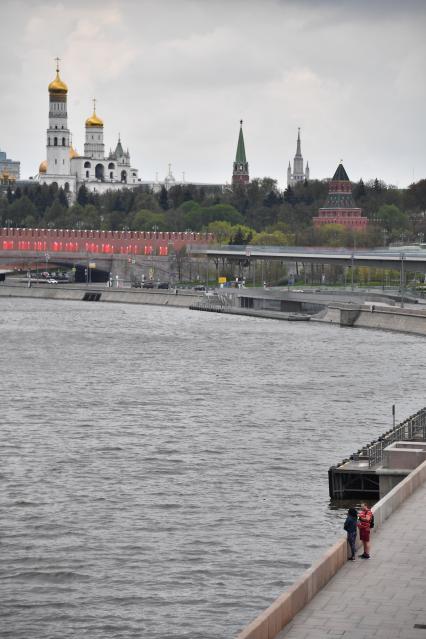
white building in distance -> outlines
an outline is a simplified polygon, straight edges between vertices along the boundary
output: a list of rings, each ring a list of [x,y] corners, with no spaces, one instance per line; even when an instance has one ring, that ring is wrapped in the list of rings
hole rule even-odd
[[[293,163],[293,172],[291,168],[290,160],[289,162],[287,172],[287,186],[293,186],[300,182],[308,181],[310,173],[309,164],[307,161],[305,171],[304,168],[304,164],[303,157],[301,151],[300,128],[298,128],[297,148]]]
[[[46,159],[39,165],[38,182],[51,185],[55,183],[69,194],[70,199],[74,200],[80,187],[84,184],[89,191],[103,193],[109,190],[116,190],[124,188],[134,188],[140,185],[137,169],[131,167],[129,151],[123,149],[120,135],[114,153],[110,150],[109,155],[105,157],[104,134],[104,124],[102,120],[96,113],[96,102],[94,101],[93,114],[85,121],[85,134],[84,155],[80,156],[73,147],[71,141],[71,136],[67,121],[67,100],[68,86],[60,79],[58,63],[56,77],[48,86],[49,96],[49,125],[47,130],[46,151]]]

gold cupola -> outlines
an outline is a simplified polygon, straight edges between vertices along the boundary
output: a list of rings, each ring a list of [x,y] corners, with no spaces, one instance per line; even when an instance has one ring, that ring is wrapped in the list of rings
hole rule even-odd
[[[80,157],[76,149],[75,150],[73,146],[70,147],[69,155],[70,159],[72,159]]]
[[[49,93],[60,94],[64,95],[68,93],[68,88],[66,84],[61,80],[59,73],[59,58],[56,58],[57,65],[56,70],[56,78],[49,84],[48,89]]]
[[[96,100],[94,97],[93,101],[94,105],[93,110],[93,115],[86,119],[85,126],[89,128],[96,127],[103,127],[104,125],[103,120],[97,116],[96,111]]]
[[[43,174],[47,172],[48,164],[47,165],[47,160],[45,160],[41,162],[39,166],[39,174]]]

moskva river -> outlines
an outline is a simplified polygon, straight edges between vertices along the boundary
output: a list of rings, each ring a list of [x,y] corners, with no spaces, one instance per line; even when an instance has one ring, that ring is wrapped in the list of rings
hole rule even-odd
[[[230,639],[280,593],[342,533],[342,512],[329,509],[327,468],[391,427],[391,406],[395,402],[399,421],[425,405],[426,348],[423,338],[310,323],[296,323],[210,314],[172,308],[37,300],[0,299],[1,358],[1,422],[0,636],[15,639],[128,639]]]

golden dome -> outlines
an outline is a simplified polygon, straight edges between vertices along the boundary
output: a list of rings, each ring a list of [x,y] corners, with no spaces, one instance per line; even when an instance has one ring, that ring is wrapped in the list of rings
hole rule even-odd
[[[95,111],[94,111],[92,116],[86,119],[85,126],[90,128],[91,127],[103,127],[104,125],[102,119],[98,117]]]
[[[70,160],[71,159],[75,158],[80,157],[77,151],[71,145],[69,153]]]
[[[50,93],[65,94],[67,94],[68,90],[68,88],[66,84],[61,80],[59,74],[59,70],[57,70],[56,77],[53,81],[49,84],[48,89]]]
[[[46,173],[47,171],[48,166],[47,164],[47,160],[45,160],[41,162],[39,166],[39,173]]]

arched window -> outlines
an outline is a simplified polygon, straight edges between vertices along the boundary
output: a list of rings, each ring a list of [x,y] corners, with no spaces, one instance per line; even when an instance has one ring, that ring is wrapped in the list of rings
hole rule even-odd
[[[112,162],[111,161],[108,165],[108,169],[114,169],[115,167],[114,163]]]
[[[64,185],[64,189],[66,193],[67,192],[68,193],[70,188],[69,185],[69,184],[67,181]]]
[[[113,177],[113,171],[110,171],[110,178],[112,181]]]
[[[65,137],[62,137],[62,146],[65,146]]]
[[[89,172],[87,169],[86,174],[86,178],[89,178]]]
[[[58,138],[56,137],[54,137],[54,146],[57,146],[58,142]]]
[[[51,142],[51,140],[49,136],[48,138],[48,146],[50,146]]]
[[[126,183],[127,183],[127,174],[125,170],[122,170],[121,173],[121,182]]]
[[[95,177],[99,180],[103,181],[104,179],[104,166],[100,163],[96,165],[95,170]]]
[[[91,163],[88,161],[87,160],[84,164],[84,168],[91,168]]]

